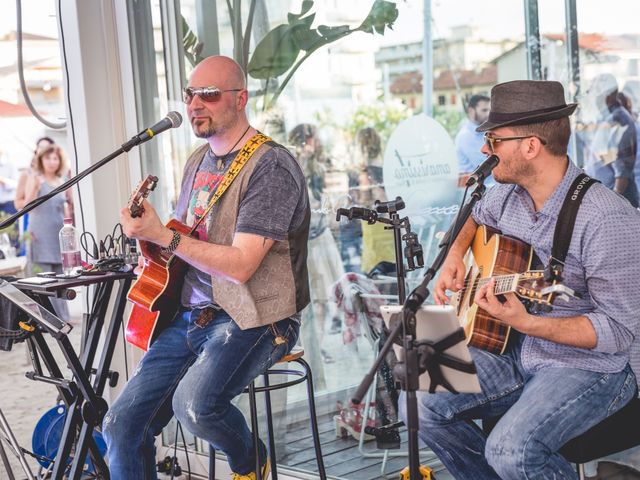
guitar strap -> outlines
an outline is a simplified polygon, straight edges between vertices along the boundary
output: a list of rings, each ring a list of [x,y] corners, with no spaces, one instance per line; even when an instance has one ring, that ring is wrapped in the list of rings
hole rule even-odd
[[[554,233],[551,256],[545,275],[551,278],[547,279],[559,279],[563,271],[564,263],[572,238],[575,222],[580,205],[586,192],[597,181],[584,173],[580,173],[576,178],[571,185],[566,195],[557,220]]]
[[[258,132],[246,142],[234,159],[228,170],[210,200],[206,209],[197,221],[193,226],[189,235],[193,235],[197,228],[210,211],[214,205],[220,198],[237,176],[248,161],[259,147],[266,142],[271,140],[271,138]]]

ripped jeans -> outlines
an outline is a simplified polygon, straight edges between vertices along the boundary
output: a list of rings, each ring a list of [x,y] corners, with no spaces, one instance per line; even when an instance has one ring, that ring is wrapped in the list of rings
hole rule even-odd
[[[119,397],[110,408],[103,422],[103,433],[107,443],[110,472],[113,479],[157,479],[154,440],[174,415],[187,430],[226,454],[232,470],[240,474],[247,474],[255,469],[255,459],[251,434],[243,415],[231,402],[254,379],[289,352],[298,340],[299,322],[289,317],[274,324],[245,330],[241,330],[225,311],[219,311],[211,322],[204,327],[194,324],[201,310],[180,310],[169,326],[159,336],[145,355]],[[276,345],[275,335],[284,337],[286,342]],[[264,448],[260,455],[266,457],[267,452]]]
[[[476,366],[483,392],[479,394],[462,394],[417,392],[418,410],[420,421],[419,436],[435,453],[456,479],[473,480],[578,479],[575,469],[558,451],[569,440],[579,435],[617,411],[632,399],[636,390],[636,379],[629,366],[617,373],[600,373],[563,367],[544,367],[534,374],[526,372],[520,360],[520,347],[512,345],[504,355],[496,355],[471,347],[470,351]],[[502,416],[488,438],[473,419]],[[399,401],[400,416],[406,422],[406,396],[403,391]]]

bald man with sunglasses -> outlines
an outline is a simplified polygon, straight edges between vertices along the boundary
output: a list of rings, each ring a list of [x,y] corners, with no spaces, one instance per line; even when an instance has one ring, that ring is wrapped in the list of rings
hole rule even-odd
[[[154,439],[174,415],[192,433],[226,454],[235,480],[256,479],[256,461],[250,432],[243,415],[231,402],[255,378],[290,351],[297,341],[300,324],[300,312],[310,302],[306,261],[310,213],[305,178],[297,162],[285,148],[259,133],[249,124],[245,111],[248,99],[245,76],[239,65],[229,57],[215,56],[204,59],[196,66],[183,93],[192,130],[205,144],[195,150],[186,163],[175,215],[178,220],[195,228],[195,235],[183,235],[166,227],[147,201],[142,217],[132,218],[127,208],[120,213],[124,231],[130,237],[152,242],[186,262],[188,267],[180,297],[180,307],[172,322],[151,345],[120,396],[111,407],[103,423],[112,478],[133,479],[156,479]],[[259,461],[262,478],[266,479],[270,467],[266,447],[260,443]]]

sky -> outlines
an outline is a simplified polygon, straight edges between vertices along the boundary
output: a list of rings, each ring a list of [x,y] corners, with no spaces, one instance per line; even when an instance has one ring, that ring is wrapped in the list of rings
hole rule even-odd
[[[21,0],[22,4],[22,14],[23,32],[34,33],[57,38],[58,34],[57,29],[56,8],[56,4],[55,0]],[[3,35],[12,30],[16,30],[16,0],[0,0],[0,6],[3,13],[0,16],[0,35]]]
[[[432,26],[435,39],[447,36],[451,27],[459,25],[475,25],[481,27],[487,38],[510,38],[524,34],[523,0],[431,0],[433,20]],[[640,33],[640,0],[607,0],[607,14],[603,10],[603,2],[599,0],[577,0],[579,32],[597,32],[607,34],[632,33]],[[423,9],[424,0],[395,0],[400,13],[392,34],[385,35],[386,39],[381,43],[398,43],[422,39]],[[55,0],[22,0],[23,31],[57,37]],[[564,0],[538,0],[541,32],[560,32],[564,30]],[[0,36],[16,28],[16,0],[0,0],[3,14],[0,18]],[[317,9],[323,0],[316,0]]]
[[[448,36],[451,27],[462,25],[473,25],[481,28],[486,39],[511,38],[524,35],[524,0],[431,0],[433,37],[440,38]],[[603,0],[577,0],[578,27],[580,32],[609,34],[632,33],[640,33],[640,0],[606,0],[608,15],[603,9]],[[397,5],[400,13],[392,35],[386,35],[383,44],[422,40],[423,26],[423,10],[424,0],[397,0]],[[564,0],[538,0],[540,30],[544,33],[561,33],[565,27]]]

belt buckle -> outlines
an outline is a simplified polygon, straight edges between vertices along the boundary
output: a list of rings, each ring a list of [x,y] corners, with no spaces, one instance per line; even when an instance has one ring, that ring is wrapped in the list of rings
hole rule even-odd
[[[197,318],[194,323],[197,327],[204,328],[215,318],[216,310],[210,307],[207,307],[202,310]]]

